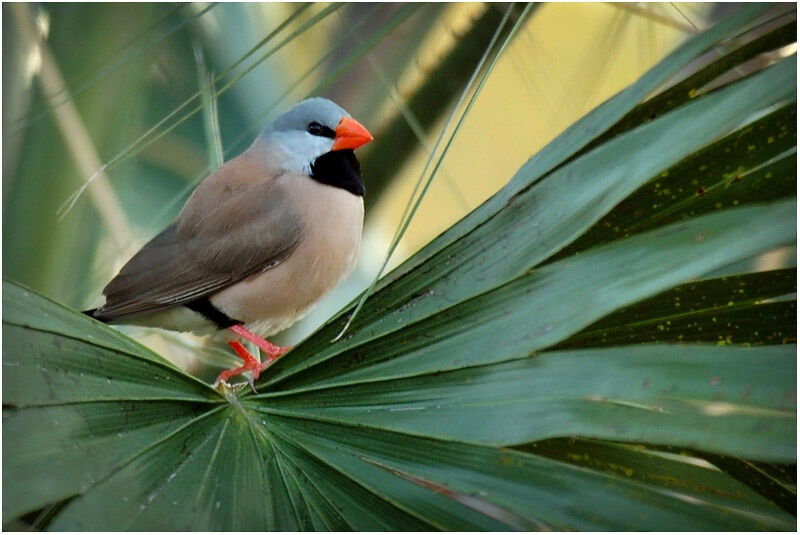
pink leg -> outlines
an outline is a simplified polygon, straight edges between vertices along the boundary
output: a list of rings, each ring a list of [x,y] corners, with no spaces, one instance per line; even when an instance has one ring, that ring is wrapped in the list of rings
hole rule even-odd
[[[244,361],[243,366],[220,373],[213,386],[216,388],[219,383],[232,377],[246,372],[251,370],[251,376],[248,381],[252,390],[256,392],[254,382],[267,367],[278,358],[290,350],[292,346],[286,347],[280,347],[275,345],[252,333],[239,324],[228,328],[229,330],[254,344],[267,354],[264,361],[260,363],[239,341],[230,341],[228,343]]]
[[[253,343],[263,351],[266,353],[270,360],[274,360],[281,356],[290,350],[292,346],[283,347],[279,347],[260,337],[252,333],[241,325],[235,325],[228,328],[230,331]]]
[[[256,358],[252,356],[248,350],[238,341],[230,341],[228,343],[244,361],[244,364],[240,367],[233,369],[224,371],[218,376],[213,385],[214,389],[218,386],[220,382],[226,381],[231,377],[235,376],[248,371],[253,371],[253,374],[260,373],[259,368],[260,364]],[[253,380],[252,377],[249,381],[251,388],[255,391]]]

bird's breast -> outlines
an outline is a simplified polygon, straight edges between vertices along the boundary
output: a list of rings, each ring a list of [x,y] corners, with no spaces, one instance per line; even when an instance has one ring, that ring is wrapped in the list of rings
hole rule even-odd
[[[279,265],[252,276],[223,290],[211,297],[211,303],[230,317],[243,322],[248,329],[262,336],[268,336],[288,327],[308,312],[310,308],[352,272],[356,264],[361,237],[364,213],[362,198],[342,189],[319,183],[306,176],[295,175],[288,178],[294,181],[286,188],[289,198],[301,216],[303,232],[301,241],[291,255]]]

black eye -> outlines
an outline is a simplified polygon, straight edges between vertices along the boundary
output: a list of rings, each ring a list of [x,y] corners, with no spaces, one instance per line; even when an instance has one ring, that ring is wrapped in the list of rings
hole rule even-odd
[[[322,125],[316,122],[311,122],[307,127],[307,132],[313,135],[322,136],[331,138],[335,138],[335,132],[330,128]]]

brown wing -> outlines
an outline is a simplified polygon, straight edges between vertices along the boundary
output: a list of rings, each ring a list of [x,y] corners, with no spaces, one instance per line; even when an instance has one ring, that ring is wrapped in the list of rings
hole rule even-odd
[[[292,253],[301,239],[302,225],[297,213],[275,180],[255,183],[249,180],[238,180],[215,181],[207,180],[190,199],[178,219],[143,247],[105,288],[106,304],[93,314],[100,320],[112,320],[175,307],[214,293],[249,276],[276,266]]]

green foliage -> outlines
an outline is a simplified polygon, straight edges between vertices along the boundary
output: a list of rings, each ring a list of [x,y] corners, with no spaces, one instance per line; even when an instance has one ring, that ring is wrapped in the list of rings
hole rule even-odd
[[[57,530],[157,529],[516,530],[793,530],[796,446],[795,270],[779,269],[714,277],[714,272],[796,241],[795,154],[796,59],[793,55],[719,88],[703,90],[718,75],[764,51],[744,36],[759,6],[748,6],[709,31],[687,42],[633,85],[586,116],[523,166],[500,192],[382,280],[341,341],[330,342],[348,319],[349,307],[266,371],[258,381],[259,395],[240,388],[222,395],[114,330],[7,280],[3,288],[3,522],[42,510],[38,527]],[[703,82],[647,96],[720,41],[729,51],[688,81]]]

